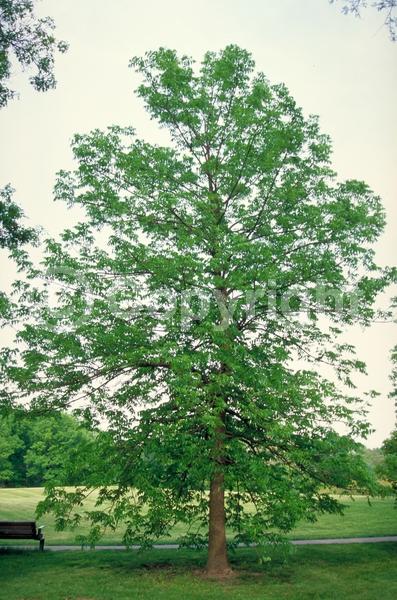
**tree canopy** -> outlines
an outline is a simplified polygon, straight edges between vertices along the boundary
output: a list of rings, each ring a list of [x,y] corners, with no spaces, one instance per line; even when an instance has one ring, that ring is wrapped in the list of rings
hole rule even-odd
[[[58,174],[56,199],[85,208],[86,219],[56,239],[47,239],[41,283],[32,284],[39,271],[32,266],[29,281],[15,282],[14,318],[23,321],[18,336],[19,350],[9,349],[2,359],[3,402],[9,405],[28,400],[34,409],[71,408],[92,422],[105,421],[108,429],[97,436],[89,485],[101,487],[97,507],[91,514],[95,536],[102,528],[125,522],[125,542],[147,544],[168,533],[176,522],[188,523],[189,533],[182,542],[208,545],[208,573],[221,576],[229,573],[224,523],[233,534],[233,542],[265,542],[278,532],[288,532],[299,519],[315,519],[317,513],[341,511],[341,505],[326,489],[374,491],[376,485],[354,438],[369,433],[364,404],[354,391],[353,372],[366,370],[351,346],[339,339],[344,325],[357,322],[367,326],[376,315],[375,300],[395,273],[377,268],[371,246],[383,231],[384,213],[380,200],[362,180],[338,181],[331,167],[331,140],[321,132],[316,116],[305,116],[283,84],[271,84],[263,73],[256,73],[249,52],[231,44],[219,53],[207,52],[198,69],[192,59],[162,48],[130,62],[143,80],[137,91],[149,114],[168,132],[169,144],[161,146],[139,139],[132,128],[113,127],[74,137],[73,148],[77,170]],[[52,487],[40,510],[53,509],[65,525],[66,514],[75,524],[80,517],[70,509],[81,501],[87,490],[68,493]],[[325,376],[322,365],[335,375]]]
[[[37,18],[34,12],[34,0],[0,0],[0,108],[6,106],[10,99],[14,98],[17,93],[8,86],[8,81],[12,73],[12,57],[14,57],[22,67],[32,69],[33,73],[30,77],[30,82],[37,91],[44,91],[56,87],[56,80],[54,74],[54,55],[56,51],[65,52],[68,46],[64,41],[57,41],[53,34],[55,26],[54,21],[49,17]]]

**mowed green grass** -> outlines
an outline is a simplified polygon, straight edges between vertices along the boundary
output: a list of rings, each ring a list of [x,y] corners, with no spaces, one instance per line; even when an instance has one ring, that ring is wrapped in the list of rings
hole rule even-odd
[[[347,507],[344,516],[332,515],[321,515],[316,523],[309,523],[303,522],[288,536],[295,539],[349,537],[358,536],[397,535],[397,511],[392,497],[371,499],[371,506],[365,497],[356,497],[354,501],[349,498],[340,498]],[[43,488],[19,488],[13,489],[1,488],[0,493],[0,520],[35,520],[35,509],[43,494]],[[88,526],[84,522],[75,532],[71,531],[56,532],[54,525],[54,519],[52,515],[45,515],[39,522],[45,525],[46,544],[74,544],[76,534],[85,534],[88,530]],[[120,544],[123,532],[121,528],[115,531],[108,531],[100,543],[109,544]],[[171,538],[160,540],[170,542],[175,541],[184,531],[180,525],[173,530]],[[93,494],[86,503],[86,509],[94,507],[95,497]],[[16,543],[12,541],[0,540],[0,545]],[[37,545],[37,542],[27,540],[20,543]]]
[[[274,563],[260,568],[254,550],[238,550],[231,558],[236,575],[233,579],[222,582],[210,581],[202,577],[202,569],[205,563],[205,554],[191,551],[166,550],[138,553],[133,551],[71,552],[51,553],[4,551],[0,555],[0,599],[9,600],[221,600],[351,600],[395,600],[397,596],[397,543],[340,545],[318,547],[299,547],[287,565]]]

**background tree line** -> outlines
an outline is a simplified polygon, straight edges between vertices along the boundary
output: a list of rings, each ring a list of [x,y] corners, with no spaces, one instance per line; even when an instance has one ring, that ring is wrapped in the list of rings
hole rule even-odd
[[[0,486],[15,487],[29,487],[42,486],[50,482],[56,485],[80,485],[86,483],[90,468],[89,452],[95,436],[74,417],[63,413],[55,413],[38,417],[21,416],[19,412],[11,412],[0,417]]]
[[[55,485],[86,485],[93,474],[92,456],[96,434],[85,426],[74,416],[64,413],[55,413],[38,417],[26,416],[16,411],[0,416],[0,487],[32,487],[43,486],[50,482]],[[380,448],[369,449],[363,446],[363,458],[372,471],[380,478],[395,484],[397,477],[397,431],[393,433]]]

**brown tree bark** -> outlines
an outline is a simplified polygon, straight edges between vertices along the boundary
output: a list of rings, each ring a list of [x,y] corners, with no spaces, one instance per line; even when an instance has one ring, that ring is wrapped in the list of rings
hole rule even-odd
[[[233,573],[228,560],[226,540],[225,498],[224,487],[224,476],[222,460],[224,426],[216,431],[215,452],[215,461],[216,465],[210,483],[209,512],[209,530],[208,553],[206,572],[209,577],[220,578],[224,578],[229,576]]]

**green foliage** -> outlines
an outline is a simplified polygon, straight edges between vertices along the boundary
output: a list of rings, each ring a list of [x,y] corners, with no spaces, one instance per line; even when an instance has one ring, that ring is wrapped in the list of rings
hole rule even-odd
[[[20,451],[23,447],[23,442],[16,432],[11,429],[9,419],[0,418],[0,481],[2,484],[10,482],[15,484],[15,465],[13,459],[18,451]]]
[[[34,0],[0,0],[0,108],[6,106],[9,100],[15,97],[16,92],[8,87],[7,82],[11,75],[12,57],[13,55],[24,69],[34,67],[34,73],[30,78],[30,82],[36,90],[43,91],[56,87],[56,82],[53,71],[55,51],[65,52],[68,46],[65,42],[56,40],[53,34],[55,24],[51,18],[37,18],[34,13]]]
[[[325,491],[330,485],[349,492],[376,493],[377,485],[354,439],[369,432],[363,400],[341,389],[354,388],[353,373],[366,371],[351,346],[339,341],[344,324],[368,325],[376,315],[375,298],[395,276],[395,271],[376,267],[371,246],[382,232],[385,215],[379,198],[361,181],[338,182],[330,166],[331,140],[320,131],[317,117],[306,118],[284,85],[271,85],[262,73],[254,74],[254,63],[248,52],[232,44],[219,53],[208,52],[198,70],[191,59],[164,48],[131,61],[143,80],[138,90],[150,116],[169,132],[170,143],[166,148],[137,139],[133,129],[116,127],[75,136],[73,147],[77,170],[58,174],[56,198],[85,209],[87,220],[62,234],[60,240],[47,239],[42,280],[34,285],[36,270],[28,271],[33,283],[16,282],[20,352],[8,352],[2,363],[3,401],[10,405],[26,397],[36,409],[73,407],[93,423],[105,421],[108,430],[100,433],[86,455],[92,469],[87,487],[72,492],[51,487],[40,511],[53,510],[61,527],[79,522],[82,499],[92,486],[100,489],[97,505],[90,513],[95,540],[102,528],[125,524],[124,542],[146,544],[167,535],[177,522],[187,527],[190,536],[208,525],[208,487],[216,472],[225,479],[227,525],[240,540],[260,541],[267,530],[290,531],[300,519],[315,520],[319,513],[340,513],[341,505]],[[323,377],[319,365],[334,369],[337,383]],[[335,433],[335,423],[344,424],[345,435]]]
[[[0,190],[0,248],[4,248],[13,249],[20,245],[35,239],[36,233],[34,229],[25,227],[20,223],[24,213],[12,199],[14,190],[8,185]]]
[[[50,483],[56,485],[69,485],[82,484],[89,477],[90,467],[85,458],[89,448],[93,442],[94,436],[73,417],[65,414],[56,414],[37,417],[29,417],[16,413],[10,413],[0,417],[0,485],[14,486],[38,486]]]
[[[379,475],[389,481],[391,484],[395,493],[397,494],[397,429],[392,432],[389,438],[385,440],[382,446],[382,450],[384,457],[383,463],[379,466],[378,471]]]

